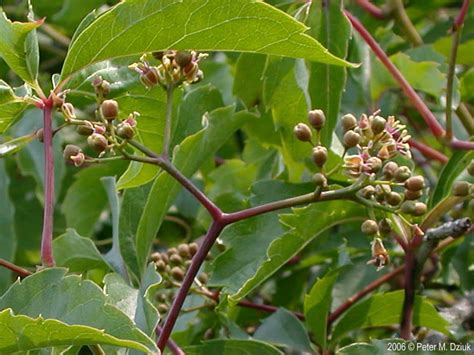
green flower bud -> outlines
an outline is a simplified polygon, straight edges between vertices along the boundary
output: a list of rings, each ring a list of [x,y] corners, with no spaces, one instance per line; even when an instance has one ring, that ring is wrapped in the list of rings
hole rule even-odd
[[[373,235],[378,233],[379,230],[377,222],[373,220],[365,220],[361,226],[361,229],[362,233],[369,235]]]
[[[383,172],[384,176],[388,179],[392,179],[393,178],[398,167],[398,165],[394,162],[389,162],[385,164],[383,168]]]
[[[376,191],[374,187],[370,185],[365,187],[361,190],[361,195],[366,199],[370,199],[375,195]]]
[[[184,278],[184,273],[182,269],[176,266],[171,269],[170,273],[173,279],[174,279],[177,281],[182,281]]]
[[[182,263],[183,261],[181,257],[177,254],[171,254],[169,258],[170,264],[174,265],[178,265]]]
[[[407,214],[414,214],[416,205],[416,202],[412,201],[404,201],[402,204],[400,210],[401,208],[402,213]]]
[[[87,138],[87,142],[95,151],[100,152],[104,151],[107,148],[108,144],[106,137],[102,135],[97,133],[94,133]]]
[[[190,249],[188,245],[186,244],[181,244],[177,246],[178,253],[179,255],[184,258],[189,258],[190,256]]]
[[[469,175],[474,176],[474,161],[471,161],[471,162],[468,167],[467,172],[468,170]]]
[[[399,193],[395,192],[390,192],[385,198],[386,202],[392,206],[396,206],[400,204],[402,200],[402,198]]]
[[[327,185],[327,181],[326,177],[322,174],[321,173],[317,173],[313,175],[312,179],[316,186],[324,187]]]
[[[113,100],[107,100],[103,101],[100,107],[100,112],[101,110],[102,117],[109,121],[112,121],[117,118],[118,113],[119,111],[119,107],[117,101]]]
[[[347,114],[342,117],[342,125],[344,132],[351,130],[357,126],[357,120],[354,115],[350,114]]]
[[[376,135],[384,131],[386,124],[386,119],[380,116],[376,116],[372,119],[371,124],[371,129],[374,135]]]
[[[308,112],[308,121],[313,128],[317,130],[319,130],[325,125],[326,119],[325,115],[323,111],[318,109],[316,109]]]
[[[161,254],[157,252],[150,254],[150,259],[151,261],[156,262],[161,260]]]
[[[191,52],[185,51],[179,51],[177,52],[176,52],[174,60],[178,66],[179,66],[182,68],[186,67],[189,63],[190,64],[193,58],[193,56]]]
[[[117,131],[116,131],[118,136],[125,139],[132,139],[135,133],[133,127],[129,124],[126,122],[121,122],[117,127]]]
[[[468,196],[470,192],[470,186],[471,184],[465,181],[456,181],[453,185],[452,189],[452,193],[454,196],[463,197]]]
[[[313,148],[312,153],[312,158],[314,162],[318,167],[322,167],[325,163],[327,161],[328,155],[327,150],[325,147],[321,146],[317,146]]]
[[[379,227],[379,231],[383,234],[388,234],[390,233],[392,229],[390,220],[387,218],[382,218],[384,219],[380,220],[378,225]]]
[[[167,266],[165,262],[162,260],[158,260],[155,264],[156,270],[161,273],[162,273],[166,270],[166,266]]]
[[[357,133],[351,130],[348,130],[344,135],[343,139],[343,143],[346,148],[351,148],[356,146],[360,141],[360,135]]]
[[[176,248],[172,247],[174,248],[169,248],[167,251],[168,256],[170,257],[174,254],[177,254],[178,253]]]
[[[410,190],[406,190],[404,196],[405,200],[415,200],[422,196],[422,190],[414,191]]]
[[[208,281],[208,275],[206,273],[202,273],[198,275],[198,279],[202,284],[206,284]]]
[[[418,175],[419,176],[415,176],[408,178],[405,182],[405,188],[412,191],[417,191],[422,190],[425,186],[424,178],[422,176]]]
[[[166,304],[162,303],[157,306],[158,313],[163,314],[167,312],[168,310],[168,306]]]
[[[370,173],[377,173],[382,167],[382,160],[377,157],[369,157],[371,158],[367,159],[367,164],[370,168]]]
[[[298,123],[294,128],[294,133],[297,139],[304,142],[311,142],[312,138],[312,134],[311,130],[307,125],[303,123]]]
[[[197,243],[194,242],[189,244],[189,248],[191,256],[193,256],[197,253],[198,249],[199,248]]]
[[[94,129],[92,126],[86,125],[78,125],[76,129],[77,133],[83,136],[88,136],[94,133]]]
[[[424,215],[427,211],[427,207],[426,204],[420,202],[416,202],[415,205],[414,213],[412,213],[416,216],[420,216]]]
[[[407,180],[411,176],[411,172],[409,168],[406,166],[401,166],[397,169],[396,170],[394,176],[396,182],[403,182]]]

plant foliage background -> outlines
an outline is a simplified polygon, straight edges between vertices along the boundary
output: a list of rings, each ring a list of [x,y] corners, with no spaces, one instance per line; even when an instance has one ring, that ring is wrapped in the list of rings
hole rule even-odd
[[[63,354],[159,353],[160,349],[175,354],[385,353],[404,349],[414,339],[420,343],[458,343],[466,353],[473,339],[474,293],[472,216],[474,71],[474,11],[468,1],[346,1],[332,0],[292,1],[211,0],[207,1],[82,0],[0,0],[0,262],[0,337],[0,353]],[[408,188],[403,179],[383,184],[390,174],[369,164],[354,176],[348,156],[364,145],[363,114],[386,118],[393,115],[407,127],[393,134],[403,152],[411,145],[411,155],[383,158],[405,167],[412,176],[424,176],[422,188]],[[310,145],[293,129],[316,110],[323,111],[326,122],[312,132],[313,143],[327,150],[321,164]],[[156,77],[155,68],[178,55],[165,50],[193,51],[192,64],[177,65],[177,77]],[[114,134],[104,144],[126,143],[106,154],[97,154],[101,143],[77,133],[88,122],[104,122],[105,133],[94,125],[94,134]],[[357,144],[349,143],[343,116],[350,113],[358,119]],[[199,272],[189,292],[181,284],[193,258]],[[115,100],[120,111],[107,123],[103,100]],[[408,190],[414,191],[418,211],[402,209]],[[203,264],[197,261],[209,237],[217,238]],[[178,293],[185,297],[184,306],[171,307]],[[373,197],[359,196],[368,185],[374,188]],[[366,221],[379,222],[374,233]],[[393,191],[379,191],[381,185],[393,187]],[[264,203],[271,208],[254,214]],[[52,249],[44,244],[53,235]],[[46,125],[51,119],[54,137]],[[170,341],[164,334],[172,330]]]

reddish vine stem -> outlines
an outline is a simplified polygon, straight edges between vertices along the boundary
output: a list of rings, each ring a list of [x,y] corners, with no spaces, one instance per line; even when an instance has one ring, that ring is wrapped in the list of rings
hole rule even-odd
[[[454,22],[452,30],[455,31],[456,31],[463,25],[464,21],[466,15],[470,4],[470,0],[464,0],[460,11],[457,17]]]
[[[0,266],[2,266],[10,270],[21,277],[26,277],[32,274],[32,272],[28,270],[9,262],[3,259],[0,259]]]
[[[43,126],[44,162],[44,208],[43,227],[41,247],[41,258],[43,266],[51,267],[55,265],[52,247],[53,231],[54,196],[54,165],[53,142],[52,115],[52,111],[53,103],[51,99],[42,100],[44,104],[43,111]]]
[[[405,293],[403,306],[402,311],[402,315],[400,325],[400,336],[404,339],[409,341],[412,337],[412,322],[414,305],[415,297],[415,292],[416,284],[414,275],[416,267],[415,251],[410,247],[406,250],[405,259],[404,277],[405,283]]]
[[[386,14],[385,13],[382,9],[377,6],[373,4],[368,0],[356,0],[356,3],[367,12],[375,18],[382,20],[386,18]]]
[[[421,153],[427,158],[430,158],[438,161],[444,164],[448,162],[448,157],[436,150],[427,145],[424,144],[413,139],[409,139],[408,143],[411,147],[416,149]]]
[[[167,342],[167,346],[169,350],[174,354],[172,355],[185,355],[185,353],[170,337]],[[155,334],[159,337],[162,332],[162,327],[158,326],[155,329]]]
[[[354,28],[361,36],[392,76],[399,84],[403,91],[422,116],[429,128],[435,137],[440,138],[444,136],[444,129],[439,123],[436,118],[406,79],[391,61],[383,50],[359,20],[347,11],[345,13]]]

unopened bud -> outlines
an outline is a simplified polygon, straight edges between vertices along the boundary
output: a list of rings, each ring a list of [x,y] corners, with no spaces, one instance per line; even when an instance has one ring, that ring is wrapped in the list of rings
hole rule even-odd
[[[351,148],[356,146],[360,141],[360,135],[357,133],[351,130],[349,130],[344,134],[343,141],[345,147],[347,148]]]
[[[184,273],[182,269],[176,266],[171,269],[170,273],[172,277],[173,278],[178,281],[182,281],[184,278]]]
[[[118,136],[125,139],[132,139],[134,135],[134,130],[128,123],[124,122],[121,122],[117,127],[117,131],[116,131]]]
[[[315,184],[320,187],[325,187],[327,184],[327,179],[324,175],[320,173],[317,173],[313,175],[312,179]]]
[[[193,242],[189,244],[189,249],[192,256],[193,256],[197,253],[199,246],[198,248],[198,244]]]
[[[396,206],[401,203],[402,199],[399,193],[391,191],[385,198],[386,202],[392,206]]]
[[[298,123],[294,128],[294,133],[297,139],[304,142],[311,142],[312,138],[312,134],[311,130],[307,125],[303,123]]]
[[[408,178],[405,182],[405,188],[412,191],[417,191],[422,190],[425,186],[424,178],[422,176],[418,175],[419,176],[415,176]]]
[[[385,164],[383,168],[383,173],[385,177],[389,179],[393,178],[398,167],[398,165],[394,162],[389,162]]]
[[[176,64],[182,68],[183,68],[190,64],[193,59],[193,55],[191,52],[187,51],[177,51],[175,55],[174,62],[175,60]]]
[[[318,109],[316,109],[308,112],[308,121],[313,128],[317,130],[319,130],[325,125],[326,119],[325,115],[323,111]]]
[[[386,122],[385,118],[384,118],[380,116],[375,116],[372,120],[371,124],[371,128],[374,135],[376,135],[382,132],[385,128]]]
[[[342,117],[342,125],[343,129],[345,132],[351,130],[356,127],[357,123],[357,120],[354,115],[350,114],[347,114]]]
[[[318,167],[322,167],[325,163],[327,161],[328,155],[327,150],[325,147],[321,146],[317,146],[313,148],[312,153],[312,158],[314,162]]]
[[[103,118],[109,121],[112,121],[117,118],[119,110],[119,107],[117,101],[113,100],[107,100],[103,101],[100,107],[100,110]]]
[[[397,169],[396,170],[394,176],[395,181],[399,182],[403,182],[407,180],[411,176],[411,172],[409,168],[406,166],[401,166]]]
[[[153,67],[147,67],[140,75],[140,81],[144,86],[148,88],[152,88],[158,84],[160,83],[160,76],[158,71],[157,68]]]
[[[468,182],[464,181],[457,181],[453,184],[452,191],[452,192],[454,196],[463,197],[468,196],[470,191],[469,192],[471,183],[470,185]]]
[[[104,151],[107,148],[108,144],[106,137],[102,135],[97,133],[94,133],[88,137],[87,140],[88,143],[95,151],[100,152]]]
[[[377,222],[369,219],[369,220],[364,221],[362,225],[361,224],[361,229],[362,233],[369,235],[372,235],[377,234],[379,230]]]

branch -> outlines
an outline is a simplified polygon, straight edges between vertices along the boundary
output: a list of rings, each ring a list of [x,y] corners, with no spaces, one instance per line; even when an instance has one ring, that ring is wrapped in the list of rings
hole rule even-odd
[[[384,10],[371,3],[369,0],[356,0],[356,3],[368,13],[373,16],[373,17],[381,20],[386,18],[386,14]]]
[[[452,29],[453,31],[457,31],[464,23],[464,20],[468,10],[470,4],[470,0],[464,0],[460,11],[457,18],[455,20]]]
[[[403,4],[403,0],[391,0],[390,4],[391,6],[391,12],[393,16],[402,27],[408,39],[413,46],[419,46],[423,44],[423,40],[417,31],[415,27],[408,16],[406,12]]]
[[[179,289],[167,316],[157,344],[162,353],[167,343],[185,300],[190,288],[192,285],[197,274],[209,251],[225,226],[221,221],[214,221],[207,233],[207,234],[195,255],[192,259],[191,264]]]
[[[257,304],[246,300],[242,300],[238,302],[238,305],[242,307],[249,308],[261,311],[266,312],[272,313],[277,311],[278,309],[279,308],[271,305],[261,304]],[[299,312],[293,312],[294,315],[301,320],[305,321],[305,315]]]
[[[429,146],[417,141],[413,139],[409,139],[408,143],[411,147],[416,149],[426,157],[429,158],[436,160],[444,164],[448,162],[449,158],[440,152],[434,149]]]
[[[174,88],[175,88],[173,84],[169,84],[166,90],[167,97],[166,95],[166,105],[165,124],[163,142],[163,152],[162,154],[164,158],[169,159],[169,153],[171,137],[172,119],[173,98]]]
[[[2,266],[10,270],[21,277],[26,277],[32,274],[32,272],[28,270],[9,262],[3,259],[0,259],[0,266]]]
[[[173,354],[174,355],[185,355],[185,353],[170,337],[167,341],[167,346],[169,349]],[[160,336],[162,332],[162,328],[159,326],[158,325],[155,329],[155,333],[158,337]]]
[[[54,197],[54,164],[53,141],[52,118],[52,107],[53,103],[51,99],[44,100],[43,117],[44,131],[43,129],[44,159],[44,196],[45,194],[42,240],[41,245],[41,258],[43,266],[47,266],[50,267],[55,265],[55,263],[52,249],[53,229]]]
[[[401,88],[411,102],[419,112],[435,137],[439,138],[444,136],[444,129],[439,123],[436,118],[416,92],[391,61],[383,50],[362,24],[362,23],[347,11],[345,13],[354,28],[361,36],[381,62],[382,62],[392,76],[399,84]]]

